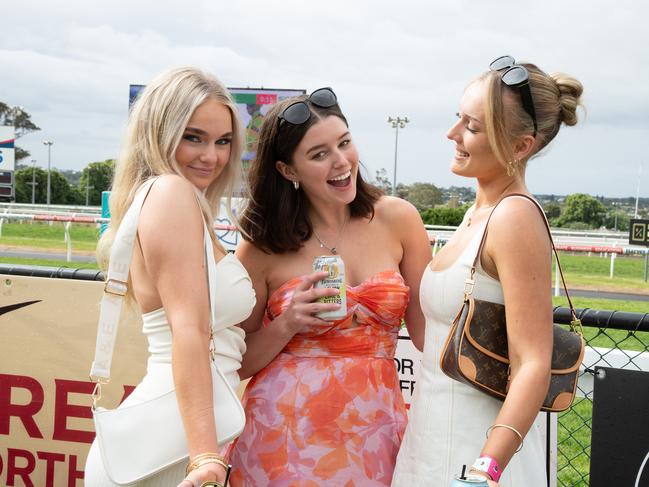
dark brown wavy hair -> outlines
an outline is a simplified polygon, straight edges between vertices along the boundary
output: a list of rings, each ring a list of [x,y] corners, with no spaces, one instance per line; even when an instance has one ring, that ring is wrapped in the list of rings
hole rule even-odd
[[[282,253],[299,250],[312,235],[313,229],[308,213],[310,203],[302,189],[295,190],[293,184],[282,176],[275,166],[278,160],[292,166],[294,152],[310,127],[329,116],[339,117],[348,127],[348,122],[337,104],[327,109],[314,105],[308,101],[307,94],[285,100],[275,105],[266,115],[260,131],[256,154],[248,173],[249,202],[242,215],[240,222],[246,240],[267,253]],[[382,194],[380,189],[363,181],[359,170],[356,181],[356,198],[349,204],[351,217],[374,218],[374,204]],[[305,101],[311,112],[311,117],[303,124],[295,125],[285,122],[280,124],[278,116],[286,107],[297,101]]]

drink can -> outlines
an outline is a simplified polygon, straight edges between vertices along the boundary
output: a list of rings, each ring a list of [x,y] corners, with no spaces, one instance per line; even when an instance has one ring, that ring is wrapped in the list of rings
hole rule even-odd
[[[314,288],[335,288],[339,290],[339,295],[320,297],[317,302],[326,303],[331,303],[340,305],[339,309],[317,313],[316,316],[325,320],[334,320],[344,318],[347,314],[346,295],[345,272],[344,262],[340,256],[335,255],[315,256],[313,263],[313,271],[323,271],[328,272],[328,276],[314,284]]]
[[[482,478],[479,479],[471,477],[472,478],[463,478],[458,475],[456,475],[450,485],[450,487],[488,487],[488,483],[486,479]]]

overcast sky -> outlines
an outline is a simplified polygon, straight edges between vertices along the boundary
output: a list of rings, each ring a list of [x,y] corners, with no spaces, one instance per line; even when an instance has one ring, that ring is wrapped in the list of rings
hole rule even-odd
[[[527,177],[531,192],[562,194],[578,192],[610,196],[634,196],[640,180],[640,197],[649,197],[649,74],[649,2],[638,0],[472,0],[392,0],[248,1],[84,0],[23,0],[4,7],[0,37],[0,102],[23,106],[42,131],[21,138],[18,144],[30,151],[39,166],[47,166],[47,149],[41,141],[52,140],[52,167],[81,170],[87,163],[117,156],[126,120],[129,84],[146,84],[155,74],[173,66],[194,65],[217,74],[227,86],[313,89],[324,86],[334,87],[369,175],[384,167],[392,180],[395,132],[386,122],[387,115],[407,115],[412,121],[399,135],[397,180],[401,183],[431,182],[439,186],[472,186],[473,182],[449,173],[453,145],[444,135],[453,121],[464,86],[500,54],[512,54],[517,60],[534,62],[547,72],[565,71],[583,82],[587,115],[577,127],[564,127],[545,155],[531,162]]]

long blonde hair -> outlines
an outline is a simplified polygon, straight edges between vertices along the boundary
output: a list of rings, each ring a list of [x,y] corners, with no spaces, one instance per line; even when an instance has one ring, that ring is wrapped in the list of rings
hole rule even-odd
[[[230,109],[233,129],[230,158],[219,177],[203,192],[196,190],[203,214],[207,222],[213,222],[219,210],[221,198],[226,197],[226,210],[230,213],[232,194],[240,180],[241,166],[240,159],[243,148],[243,132],[237,108],[228,91],[216,77],[195,68],[184,67],[170,70],[159,75],[144,89],[133,106],[129,116],[126,134],[121,154],[117,161],[110,196],[110,206],[111,220],[108,228],[100,240],[97,249],[97,259],[102,269],[107,267],[110,249],[116,232],[140,185],[152,177],[167,174],[174,174],[184,177],[175,158],[175,154],[185,129],[195,110],[208,99],[214,99]],[[220,247],[212,232],[210,233],[216,245]]]

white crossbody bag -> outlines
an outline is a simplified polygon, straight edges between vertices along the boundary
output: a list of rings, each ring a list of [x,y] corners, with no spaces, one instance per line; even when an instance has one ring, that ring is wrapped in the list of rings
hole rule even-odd
[[[112,248],[107,278],[101,303],[95,354],[90,377],[96,384],[93,394],[93,415],[98,445],[105,470],[110,480],[119,485],[126,485],[140,481],[188,458],[188,450],[185,433],[174,389],[148,401],[111,410],[96,406],[101,394],[101,385],[108,383],[112,358],[122,305],[127,289],[128,277],[141,207],[155,179],[142,184],[118,229]],[[231,441],[241,434],[245,425],[245,414],[237,395],[215,362],[216,355],[214,337],[212,333],[210,344],[214,414],[219,446]],[[212,241],[208,233],[210,229],[206,227],[204,239],[207,263],[211,326],[215,319],[215,304],[213,285],[215,264]]]

